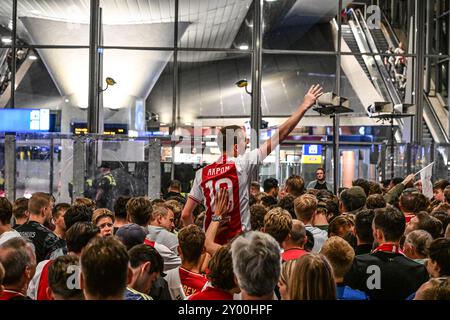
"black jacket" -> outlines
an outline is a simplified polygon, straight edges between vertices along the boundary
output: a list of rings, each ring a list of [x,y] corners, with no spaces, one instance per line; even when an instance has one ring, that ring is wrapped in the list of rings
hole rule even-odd
[[[378,252],[356,256],[350,270],[346,275],[344,279],[345,283],[352,288],[364,291],[370,298],[370,300],[404,300],[419,288],[425,282],[429,280],[428,274],[424,266],[398,253],[386,252]],[[375,287],[377,270],[379,270],[379,288]]]

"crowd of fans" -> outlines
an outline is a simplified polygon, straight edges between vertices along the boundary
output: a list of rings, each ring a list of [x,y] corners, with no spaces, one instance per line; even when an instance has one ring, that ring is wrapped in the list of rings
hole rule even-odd
[[[293,300],[388,300],[418,299],[437,300],[450,299],[450,182],[443,180],[436,181],[432,201],[422,194],[420,182],[414,183],[414,174],[384,183],[356,179],[351,188],[341,188],[338,194],[334,196],[332,184],[326,182],[325,171],[320,167],[316,172],[316,180],[306,185],[302,176],[294,175],[286,179],[282,188],[274,178],[265,180],[262,187],[251,179],[257,167],[292,131],[322,93],[322,87],[316,85],[311,87],[296,111],[258,148],[246,153],[248,138],[240,126],[221,127],[217,140],[223,154],[217,161],[197,170],[188,198],[181,196],[180,182],[172,182],[168,194],[160,199],[150,199],[146,197],[120,197],[114,200],[111,210],[103,207],[108,201],[97,203],[87,198],[75,199],[73,205],[58,203],[47,193],[34,193],[30,199],[18,199],[12,204],[5,198],[0,198],[0,300],[20,299],[157,300],[268,300],[272,299]]]
[[[71,205],[64,203],[55,204],[54,197],[45,193],[34,193],[30,199],[21,198],[12,203],[0,197],[0,300],[19,299],[53,300],[88,299],[169,300],[173,299],[206,300],[258,299],[305,300],[339,299],[344,300],[383,300],[396,299],[435,300],[450,299],[450,182],[442,179],[434,183],[434,198],[430,200],[423,195],[413,176],[393,180],[387,185],[361,179],[355,180],[351,188],[342,188],[338,196],[315,182],[307,184],[312,188],[306,189],[302,176],[292,175],[280,188],[276,179],[266,179],[262,189],[256,181],[250,184],[250,205],[251,231],[242,232],[225,243],[219,243],[218,236],[227,226],[227,219],[213,219],[205,230],[205,208],[200,205],[194,209],[194,224],[184,225],[182,215],[186,199],[180,194],[179,183],[174,180],[165,198],[151,200],[146,197],[119,197],[115,202],[113,211],[96,207],[95,201],[80,197]],[[214,216],[225,217],[229,209],[228,192],[222,188],[216,197]],[[323,179],[324,171],[320,167],[317,172],[318,179]]]

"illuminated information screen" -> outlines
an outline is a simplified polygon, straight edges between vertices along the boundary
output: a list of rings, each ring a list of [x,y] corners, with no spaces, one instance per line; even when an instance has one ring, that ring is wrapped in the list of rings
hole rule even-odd
[[[124,134],[128,134],[128,126],[125,124],[117,124],[105,123],[104,126],[104,130],[103,134],[109,135]],[[79,135],[87,134],[88,133],[87,124],[85,123],[71,123],[72,133]]]
[[[49,131],[50,127],[50,113],[49,109],[0,109],[0,131],[5,132],[33,132],[37,131],[44,132]]]

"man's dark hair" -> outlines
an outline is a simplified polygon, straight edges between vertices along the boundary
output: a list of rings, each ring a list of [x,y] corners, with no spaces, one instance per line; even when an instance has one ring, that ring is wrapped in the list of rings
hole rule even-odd
[[[294,206],[294,202],[295,198],[293,195],[289,194],[288,194],[283,197],[283,198],[279,200],[278,205],[281,208],[289,212],[290,213],[292,218],[295,219],[296,217]]]
[[[164,268],[164,262],[162,257],[157,250],[153,247],[149,246],[145,244],[140,244],[132,247],[128,252],[130,259],[130,265],[132,268],[136,268],[145,263],[150,261],[150,266],[149,273],[157,272],[161,274]]]
[[[254,182],[251,182],[250,186],[253,187],[259,188],[258,189],[259,191],[260,187],[260,183],[256,181],[252,181]]]
[[[66,242],[68,251],[71,252],[80,253],[84,247],[88,244],[90,240],[96,237],[99,233],[99,228],[90,222],[76,222],[67,230],[66,235]]]
[[[318,171],[322,171],[325,175],[325,169],[321,167],[320,167],[316,169],[315,172],[316,174]]]
[[[274,178],[269,178],[264,180],[263,185],[264,192],[268,192],[274,188],[278,188],[278,180]]]
[[[421,211],[416,214],[417,220],[418,220],[417,229],[424,230],[430,233],[434,240],[442,236],[442,222],[436,218],[435,218],[426,212],[425,211]]]
[[[429,254],[429,258],[437,263],[440,269],[439,274],[440,272],[440,277],[446,277],[450,276],[450,239],[446,238],[440,238],[433,241],[430,245],[428,250]]]
[[[13,208],[13,207],[10,201],[5,197],[0,197],[0,223],[4,225],[9,224],[10,224],[12,216]]]
[[[129,257],[125,246],[114,236],[107,237],[97,237],[90,242],[83,250],[81,255],[80,262],[85,286],[84,290],[91,295],[98,299],[102,299],[119,296],[124,294],[127,284]]]
[[[46,193],[40,192],[35,192],[37,193],[33,193],[32,197],[29,199],[28,206],[28,212],[32,215],[39,215],[42,208],[48,207],[51,201],[51,200],[50,196]]]
[[[79,258],[75,256],[69,255],[65,255],[57,258],[52,262],[48,270],[48,284],[54,294],[56,294],[66,300],[83,300],[84,298],[82,290],[77,288],[70,288],[68,285],[70,282],[69,278],[78,270],[74,269],[79,266]]]
[[[67,231],[73,225],[77,222],[91,222],[92,212],[87,206],[81,205],[72,205],[66,212],[64,218],[65,225]]]
[[[26,216],[26,212],[28,209],[28,201],[30,201],[26,198],[22,197],[15,200],[15,201],[13,204],[13,209],[12,213],[15,218],[18,219],[23,218]]]
[[[331,220],[328,227],[328,237],[331,237],[332,235],[336,236],[340,236],[343,237],[347,235],[345,234],[340,235],[340,231],[343,227],[344,228],[348,231],[352,228],[354,223],[353,222],[347,215],[340,215]]]
[[[340,193],[340,199],[344,206],[346,211],[348,212],[352,212],[362,208],[365,206],[367,198],[364,191],[365,190],[358,186],[356,186],[345,190]]]
[[[373,243],[374,239],[373,236],[372,223],[375,215],[375,211],[371,209],[365,209],[358,212],[355,217],[355,231],[361,242],[366,243]]]
[[[235,276],[233,271],[232,258],[229,246],[223,246],[217,250],[209,262],[208,266],[209,272],[207,276],[213,287],[226,291],[233,289],[236,286],[235,281]]]
[[[364,191],[366,195],[366,197],[369,196],[370,192],[370,185],[369,181],[361,178],[354,180],[352,183],[353,186],[360,186]]]
[[[450,183],[449,181],[444,179],[441,179],[437,181],[433,184],[433,190],[435,190],[440,189],[444,191],[446,187],[450,185]]]
[[[169,187],[169,188],[173,188],[176,189],[181,190],[181,182],[178,180],[171,180]]]
[[[368,197],[366,201],[366,208],[369,209],[374,209],[385,208],[387,204],[384,198],[381,194],[375,194],[368,196]]]
[[[263,205],[255,204],[250,207],[250,222],[252,230],[258,231],[262,230],[261,229],[264,225],[264,218],[266,214],[269,211]]]
[[[450,186],[447,186],[444,190],[444,195],[446,202],[450,204]]]
[[[430,205],[430,201],[424,194],[420,193],[416,196],[415,203],[415,208],[414,212],[427,211],[427,210]]]
[[[0,258],[0,262],[3,266],[5,270],[5,274],[3,280],[3,285],[7,286],[10,285],[16,285],[21,281],[24,271],[27,266],[31,266],[32,262],[27,247],[30,244],[26,240],[20,237],[16,237],[8,240],[1,245],[0,246],[0,250],[4,250],[6,251]]]
[[[442,222],[442,229],[445,233],[445,231],[450,223],[450,216],[447,211],[434,210],[430,215],[435,218]]]
[[[408,189],[404,191],[400,197],[399,202],[401,208],[407,212],[416,212],[416,204],[419,193],[418,191],[413,191]]]
[[[183,255],[183,259],[189,262],[197,262],[200,258],[203,251],[205,240],[205,234],[202,229],[195,225],[190,225],[181,229],[178,234],[179,247]]]
[[[53,208],[52,213],[52,217],[56,219],[57,218],[60,216],[61,211],[67,211],[71,206],[70,204],[66,203],[59,203]]]
[[[114,205],[114,211],[115,217],[123,220],[127,218],[127,214],[126,207],[127,203],[131,198],[131,196],[119,196],[115,202]]]
[[[272,196],[265,196],[261,198],[261,205],[262,203],[265,207],[269,208],[277,204],[278,203],[276,198]]]
[[[369,181],[369,195],[380,194],[382,194],[382,190],[380,184],[376,182],[372,181]]]
[[[145,197],[133,197],[127,202],[126,209],[129,220],[133,223],[135,223],[141,226],[147,226],[150,220],[153,211],[153,207],[151,202],[149,198]]]
[[[385,240],[395,242],[400,241],[400,240],[404,233],[406,225],[405,218],[402,212],[401,212],[396,208],[392,206],[388,206],[390,207],[375,210],[374,224],[376,229],[382,230]]]
[[[236,125],[232,125],[230,126],[226,126],[221,128],[219,133],[217,137],[217,142],[222,152],[232,151],[231,150],[234,145],[238,144],[238,139],[237,135],[239,130],[243,132],[244,134],[244,131],[242,127]],[[233,138],[233,142],[227,141],[227,134],[229,138],[231,135]]]
[[[297,197],[303,194],[305,185],[304,181],[302,177],[298,175],[292,175],[286,180],[285,184],[285,188],[289,188],[289,192],[293,197]]]

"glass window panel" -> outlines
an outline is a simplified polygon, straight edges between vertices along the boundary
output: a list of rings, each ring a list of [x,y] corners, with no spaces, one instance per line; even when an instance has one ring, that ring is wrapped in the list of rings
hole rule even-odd
[[[71,123],[78,122],[86,123],[87,119],[89,67],[88,60],[88,49],[30,49],[24,61],[18,70],[16,77],[15,108],[50,109],[53,119],[50,125],[50,131],[59,131],[65,133],[72,132]]]
[[[198,0],[179,0],[179,21],[178,32],[180,37],[179,46],[185,48],[220,48],[241,49],[245,50],[252,47],[253,9],[252,0],[236,0],[220,1]]]
[[[293,50],[322,51],[336,51],[335,45],[337,34],[337,26],[336,19],[338,12],[338,1],[320,1],[315,0],[293,1],[289,0],[283,1],[272,1],[266,0],[264,3],[264,33],[263,48],[268,49]],[[352,1],[343,1],[344,7]]]
[[[72,1],[66,1],[44,0],[38,1],[18,0],[17,18],[18,16],[17,29],[18,37],[27,44],[32,45],[89,45],[90,4],[90,0]]]
[[[175,0],[142,0],[128,1],[122,0],[118,1],[102,0],[100,4],[102,9],[103,17],[102,16],[104,43],[105,46],[131,46],[135,47],[139,46],[148,47],[174,47],[174,26]],[[184,24],[180,29],[179,37],[183,36],[188,24]]]
[[[196,118],[208,123],[207,126],[221,125],[222,121],[219,118],[225,118],[232,119],[236,117],[248,118],[250,116],[251,102],[251,96],[245,92],[245,88],[241,88],[237,87],[236,82],[243,79],[249,79],[249,88],[247,89],[251,90],[251,59],[249,54],[232,54],[212,52],[179,52],[179,59],[180,63],[179,70],[179,108],[180,124],[192,123]]]

